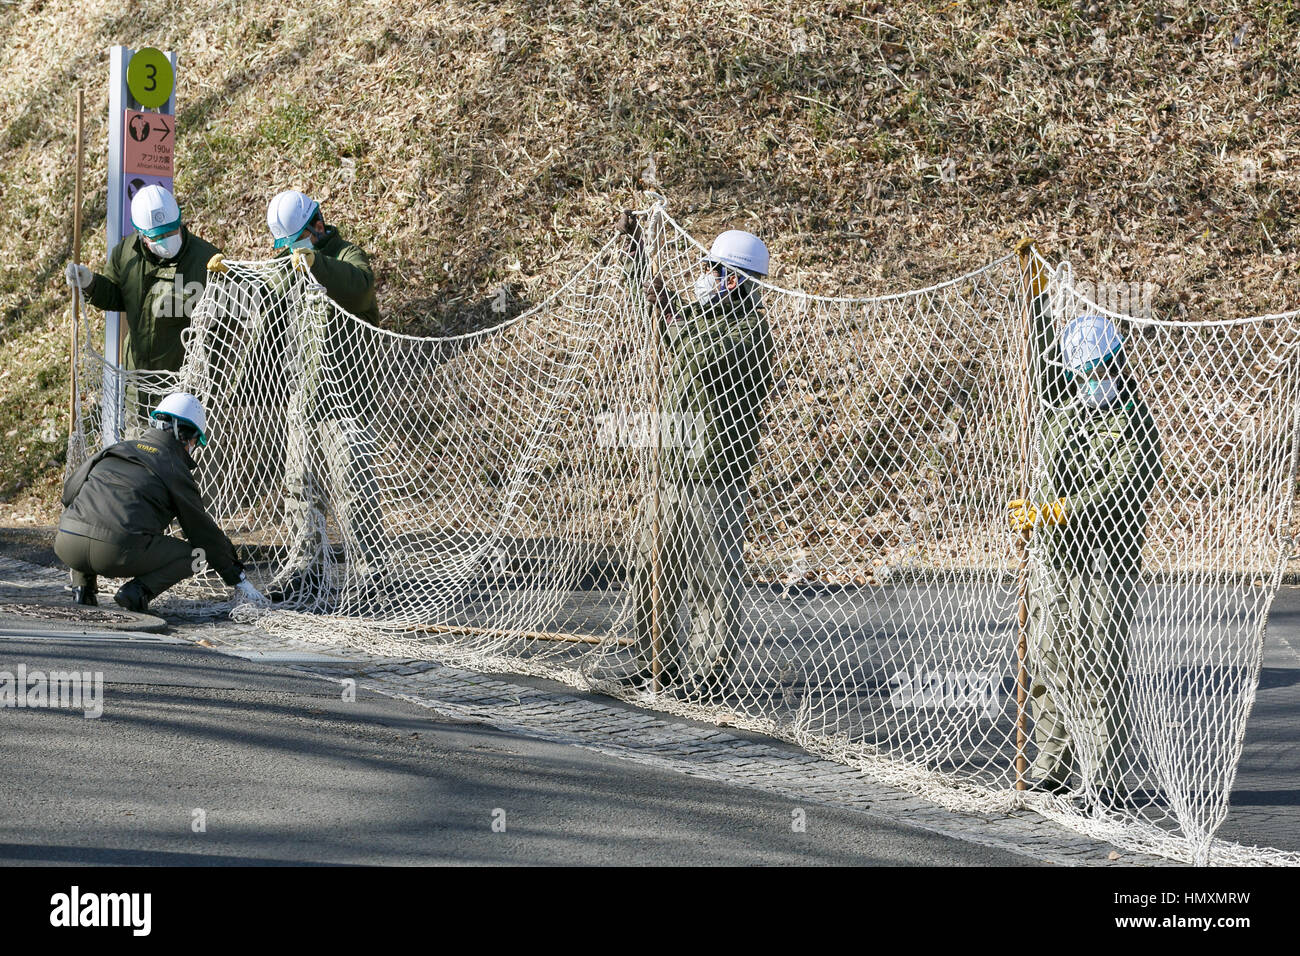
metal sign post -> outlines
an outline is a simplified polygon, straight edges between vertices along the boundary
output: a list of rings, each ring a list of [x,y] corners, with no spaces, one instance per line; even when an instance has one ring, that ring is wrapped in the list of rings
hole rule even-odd
[[[147,48],[138,52],[120,45],[110,49],[106,247],[109,256],[124,236],[131,234],[130,201],[142,186],[157,183],[173,190],[175,126],[175,97],[176,53],[162,54]],[[128,420],[125,407],[125,383],[122,371],[126,327],[119,312],[105,314],[105,357],[109,365],[104,374],[102,409],[102,439],[105,447],[122,439]]]

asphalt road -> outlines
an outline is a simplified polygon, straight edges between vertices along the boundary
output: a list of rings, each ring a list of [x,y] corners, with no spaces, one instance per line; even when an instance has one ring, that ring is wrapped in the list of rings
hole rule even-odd
[[[0,862],[265,862],[388,863],[443,862],[578,863],[1024,863],[1032,860],[848,811],[809,807],[807,832],[791,833],[791,803],[757,791],[683,776],[582,750],[447,720],[409,703],[365,694],[354,704],[339,700],[337,686],[287,669],[242,661],[186,644],[0,639],[0,670],[16,665],[103,670],[111,703],[99,721],[56,710],[0,710],[0,753],[9,769],[0,790]],[[1261,679],[1221,838],[1300,851],[1300,588],[1282,587],[1271,611]],[[47,532],[0,530],[0,553],[47,566],[54,564]],[[197,808],[206,811],[207,833],[193,833],[190,819]],[[492,831],[494,809],[505,810],[505,832]]]
[[[1300,586],[1281,587],[1270,611],[1259,689],[1247,725],[1242,757],[1238,765],[1227,818],[1216,834],[1220,837],[1250,845],[1262,844],[1292,851],[1300,850]]]
[[[479,725],[449,721],[414,705],[361,691],[354,702],[343,701],[338,685],[278,667],[251,663],[188,644],[0,637],[0,669],[101,671],[105,681],[103,716],[93,720],[71,710],[0,709],[0,762],[5,768],[0,793],[0,864],[757,864],[1024,865],[1033,859],[898,825],[856,811],[807,806],[805,833],[791,832],[793,803],[775,796],[647,767],[566,745],[518,737]]]

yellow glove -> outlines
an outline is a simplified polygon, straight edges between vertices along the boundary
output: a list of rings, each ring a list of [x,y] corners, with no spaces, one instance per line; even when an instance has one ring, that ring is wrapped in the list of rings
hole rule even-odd
[[[1066,524],[1065,498],[1059,498],[1054,501],[1044,504],[1039,510],[1039,522],[1049,526],[1062,526]]]
[[[294,250],[292,254],[292,265],[295,270],[303,269],[310,270],[314,264],[315,254],[313,249],[302,249],[300,250]]]
[[[224,257],[221,253],[215,253],[209,260],[207,264],[207,271],[222,274],[229,272],[229,267],[225,264]]]
[[[1025,499],[1013,499],[1008,504],[1008,519],[1012,530],[1022,532],[1031,529],[1035,522],[1037,515],[1036,509]]]
[[[1040,506],[1035,506],[1026,499],[1014,499],[1008,503],[1008,517],[1012,530],[1023,532],[1031,529],[1037,524],[1052,526],[1060,526],[1066,524],[1066,511],[1063,497]]]

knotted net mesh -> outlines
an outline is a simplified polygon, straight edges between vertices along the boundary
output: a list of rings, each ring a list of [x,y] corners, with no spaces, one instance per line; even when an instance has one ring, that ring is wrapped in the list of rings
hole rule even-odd
[[[517,318],[465,335],[418,339],[378,329],[342,311],[310,275],[285,261],[236,263],[213,275],[192,320],[182,371],[127,385],[191,390],[207,407],[212,438],[199,473],[205,496],[273,607],[238,606],[233,613],[281,635],[555,678],[683,715],[722,720],[782,737],[954,807],[991,811],[1029,807],[1092,836],[1194,862],[1298,862],[1296,855],[1217,841],[1260,672],[1265,619],[1288,551],[1296,460],[1298,321],[1291,315],[1232,322],[1171,322],[1107,311],[1076,288],[1070,270],[1025,251],[928,290],[871,298],[826,298],[790,291],[716,261],[658,205],[605,246],[553,296]],[[1078,315],[1106,316],[1123,338],[1122,354],[1086,373],[1067,375],[1060,338]],[[88,348],[74,452],[101,443],[103,360]],[[228,595],[217,576],[207,573],[176,589],[174,602]]]

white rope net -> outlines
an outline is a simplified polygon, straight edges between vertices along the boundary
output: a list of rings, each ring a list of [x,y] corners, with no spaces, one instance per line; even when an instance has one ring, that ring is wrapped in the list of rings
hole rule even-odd
[[[1230,323],[1167,322],[1108,313],[1076,291],[1068,267],[1012,256],[929,290],[869,299],[815,298],[744,276],[735,290],[659,205],[638,216],[638,237],[616,236],[551,298],[510,322],[459,337],[413,338],[380,330],[348,314],[287,261],[235,264],[208,279],[179,376],[129,375],[141,401],[175,383],[204,401],[212,435],[199,476],[212,511],[243,553],[255,584],[283,599],[270,610],[241,605],[234,613],[276,633],[394,655],[452,660],[485,670],[543,674],[672,712],[767,731],[951,806],[984,811],[1031,807],[1080,831],[1127,847],[1200,863],[1300,863],[1298,855],[1217,841],[1259,676],[1265,623],[1292,534],[1300,322],[1291,314]],[[1079,314],[1109,315],[1125,340],[1117,400],[1098,410],[1061,373],[1059,336]],[[103,359],[87,348],[79,424],[70,459],[101,442]],[[174,601],[229,594],[214,574],[178,587]],[[1035,522],[1024,537],[1008,525],[1008,500],[1026,498]],[[1019,653],[1022,584],[1028,616]]]

